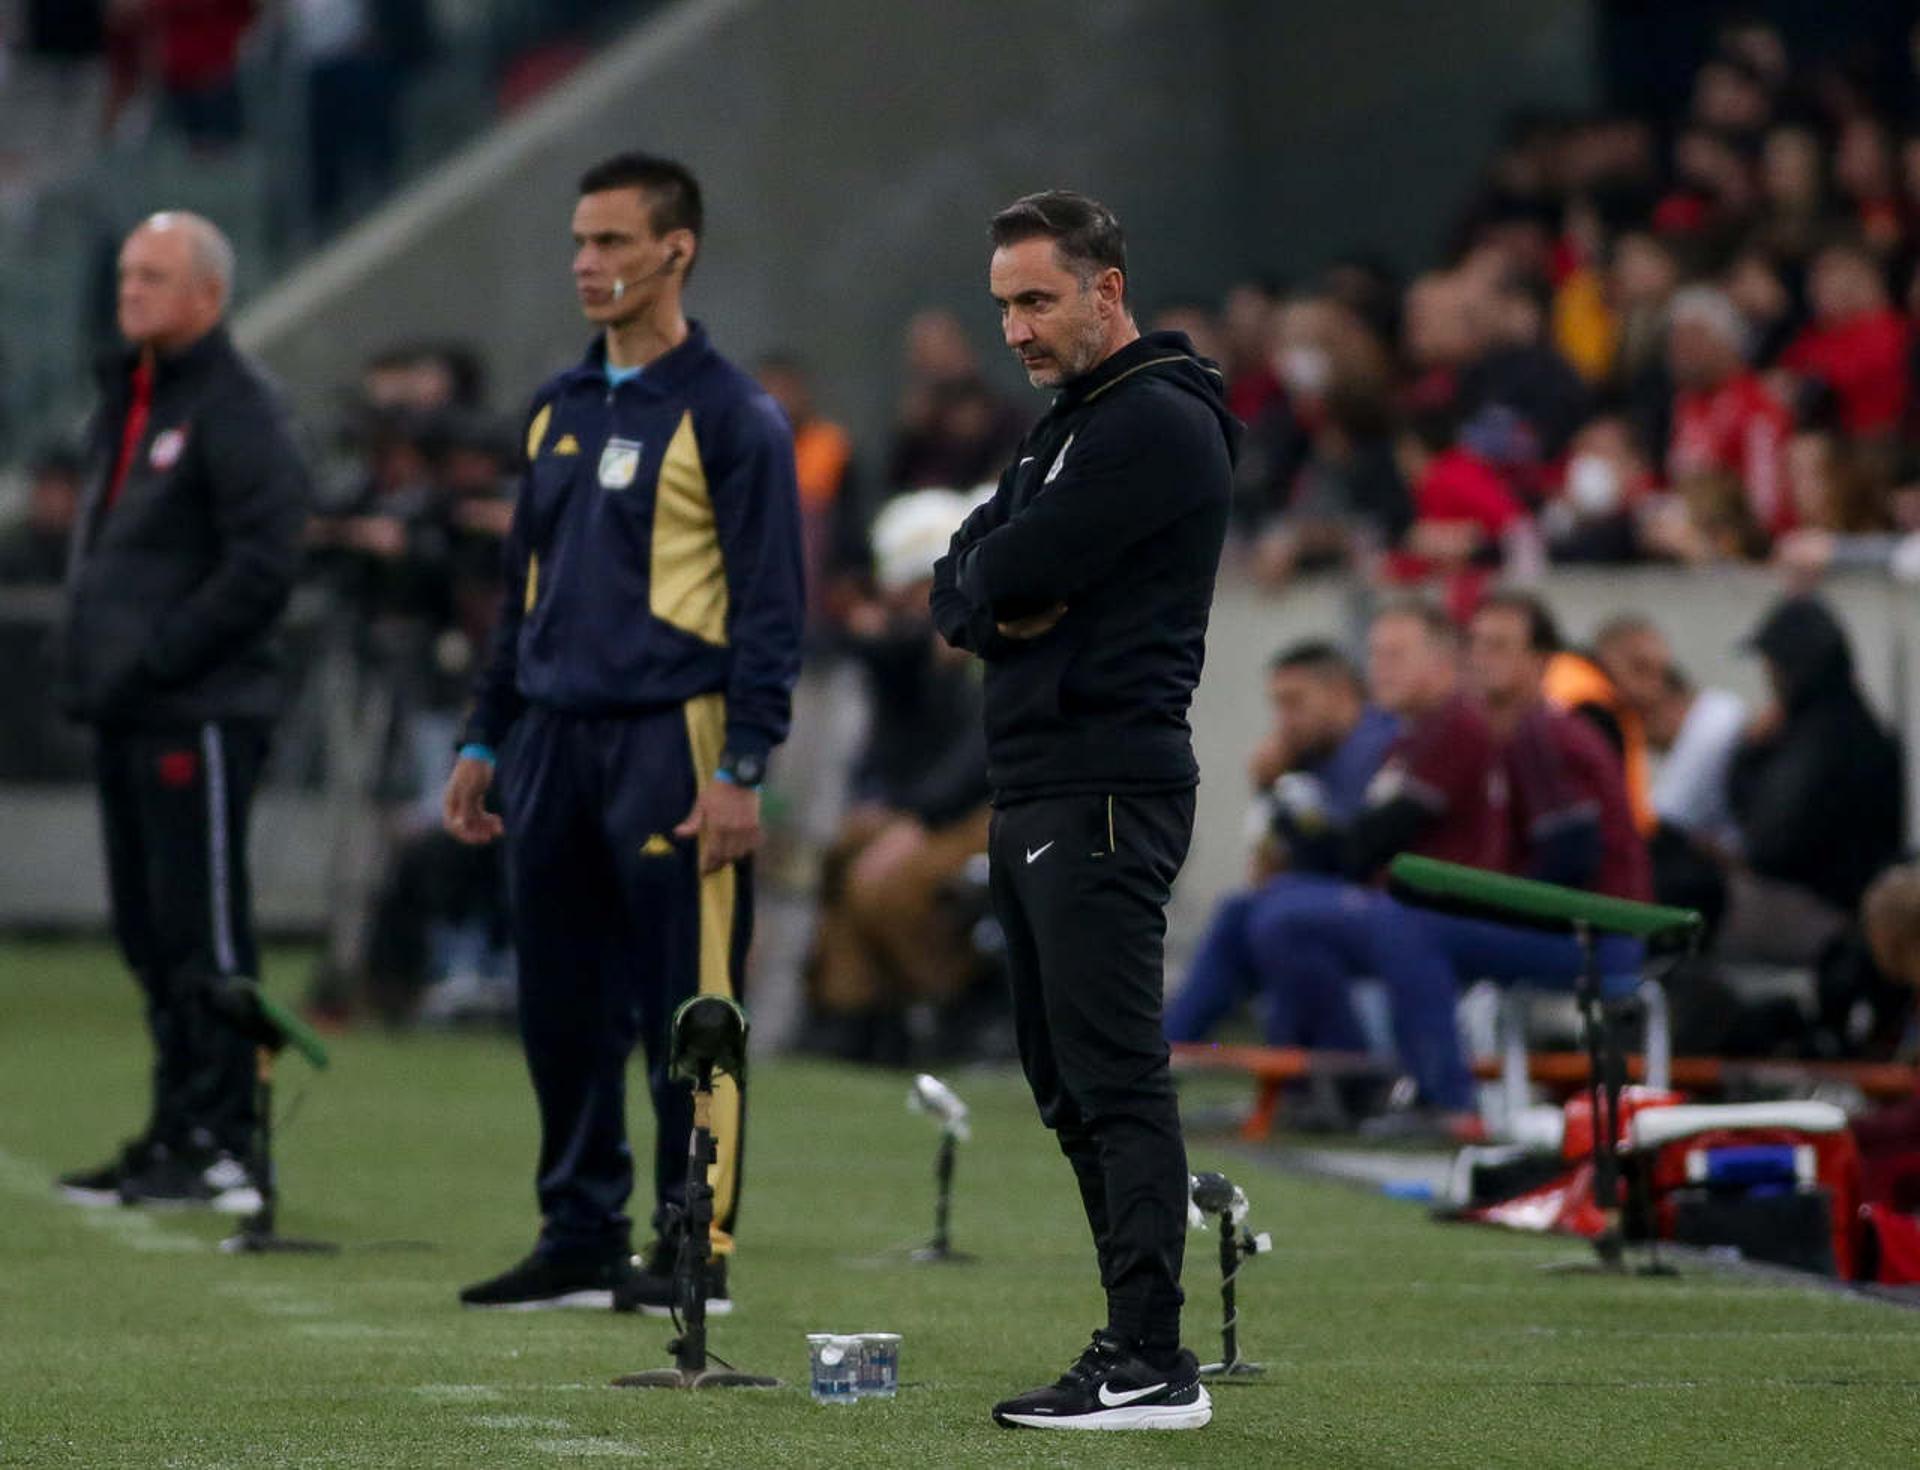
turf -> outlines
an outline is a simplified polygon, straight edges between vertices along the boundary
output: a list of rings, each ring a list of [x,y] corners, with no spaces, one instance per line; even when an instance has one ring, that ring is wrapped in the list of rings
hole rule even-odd
[[[610,1389],[613,1374],[665,1362],[663,1324],[597,1313],[463,1314],[454,1289],[516,1258],[530,1240],[531,1107],[517,1051],[499,1038],[354,1034],[336,1043],[334,1070],[288,1088],[307,1092],[281,1150],[287,1229],[347,1243],[337,1258],[227,1258],[212,1249],[221,1227],[207,1218],[80,1210],[57,1201],[46,1182],[56,1168],[92,1162],[137,1118],[143,1060],[132,989],[96,945],[0,944],[0,1464],[63,1466],[561,1466],[579,1458],[686,1466],[1742,1466],[1910,1466],[1920,1458],[1920,1314],[1707,1273],[1672,1281],[1604,1281],[1543,1273],[1567,1246],[1430,1223],[1415,1206],[1299,1178],[1201,1140],[1194,1159],[1240,1177],[1278,1248],[1243,1275],[1246,1345],[1270,1370],[1259,1384],[1216,1389],[1216,1422],[1200,1435],[1086,1437],[997,1431],[985,1414],[995,1397],[1056,1374],[1100,1316],[1069,1177],[1011,1075],[958,1077],[978,1127],[962,1156],[956,1241],[980,1257],[973,1266],[915,1267],[891,1253],[926,1234],[933,1130],[904,1111],[900,1076],[769,1062],[754,1077],[747,1201],[734,1286],[742,1309],[716,1325],[714,1347],[744,1366],[801,1379],[808,1329],[902,1331],[906,1390],[894,1402],[818,1408],[798,1390],[699,1396]],[[1194,1238],[1189,1338],[1206,1349],[1216,1324],[1210,1236]],[[280,955],[273,985],[294,992],[300,957]]]

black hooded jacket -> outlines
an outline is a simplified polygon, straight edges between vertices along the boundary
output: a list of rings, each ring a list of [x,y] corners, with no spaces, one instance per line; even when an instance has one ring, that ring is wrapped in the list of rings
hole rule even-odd
[[[1799,596],[1776,605],[1751,636],[1750,646],[1767,657],[1777,676],[1784,710],[1783,724],[1773,737],[1745,744],[1736,755],[1729,777],[1733,810],[1740,827],[1748,863],[1756,874],[1806,887],[1837,906],[1851,912],[1873,877],[1900,856],[1904,831],[1904,773],[1900,747],[1868,709],[1854,681],[1853,660],[1844,629],[1818,599]]]
[[[118,359],[103,372],[103,399],[90,433],[90,470],[68,570],[69,603],[60,661],[60,701],[74,718],[107,727],[168,728],[214,720],[272,718],[283,700],[282,660],[270,634],[289,598],[301,561],[310,483],[278,394],[219,327],[191,346],[157,361],[149,417],[115,504],[105,503],[130,399],[131,356]]]
[[[1222,375],[1179,332],[1144,335],[1065,387],[1018,448],[993,497],[966,520],[935,570],[931,604],[936,625],[948,642],[986,660],[985,708],[990,780],[997,805],[1047,795],[1179,790],[1198,782],[1186,712],[1200,675],[1215,577],[1227,526],[1239,425],[1225,409]],[[1061,603],[1067,610],[1051,630],[1031,640],[1003,637],[995,625],[1041,613]]]

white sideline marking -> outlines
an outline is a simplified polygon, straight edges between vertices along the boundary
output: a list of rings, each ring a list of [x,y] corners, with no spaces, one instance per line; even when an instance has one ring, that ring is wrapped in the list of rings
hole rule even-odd
[[[504,1400],[505,1395],[500,1389],[486,1385],[464,1384],[428,1384],[414,1387],[411,1392],[420,1397],[441,1401],[456,1402],[498,1402]]]
[[[567,1420],[520,1414],[484,1414],[471,1417],[468,1422],[479,1428],[497,1430],[518,1430],[563,1431],[571,1427]]]
[[[649,1457],[650,1451],[639,1444],[610,1438],[591,1437],[587,1438],[545,1439],[535,1441],[533,1448],[542,1453],[564,1458],[613,1458],[644,1459]]]
[[[213,1289],[217,1294],[238,1300],[267,1316],[298,1318],[314,1318],[332,1316],[336,1309],[333,1305],[303,1296],[297,1289],[283,1284],[260,1282],[231,1281],[217,1284]]]
[[[1474,1282],[1417,1281],[1384,1285],[1355,1284],[1351,1287],[1322,1281],[1315,1283],[1314,1290],[1366,1295],[1408,1291],[1437,1295],[1516,1296],[1558,1291],[1558,1278],[1543,1275],[1534,1280]],[[1643,1299],[1663,1301],[1690,1297],[1713,1298],[1742,1297],[1754,1299],[1757,1290],[1799,1289],[1824,1294],[1819,1287],[1796,1288],[1785,1283],[1731,1282],[1720,1284],[1700,1282],[1642,1281],[1623,1280],[1615,1284],[1617,1296],[1632,1286],[1643,1287]]]
[[[1560,1337],[1586,1339],[1613,1339],[1695,1341],[1735,1340],[1824,1341],[1862,1342],[1869,1341],[1920,1343],[1920,1332],[1861,1331],[1828,1329],[1731,1330],[1676,1330],[1614,1329],[1537,1325],[1518,1329],[1522,1335],[1532,1337]]]
[[[290,1331],[297,1335],[320,1340],[355,1341],[393,1341],[418,1338],[423,1335],[419,1330],[381,1326],[351,1321],[322,1321],[318,1322],[297,1322],[290,1325]]]
[[[0,1188],[13,1195],[45,1202],[65,1211],[87,1227],[137,1251],[177,1253],[201,1252],[209,1247],[197,1237],[166,1228],[149,1213],[121,1206],[81,1207],[64,1202],[56,1192],[53,1177],[29,1161],[0,1148]]]
[[[128,1208],[102,1208],[89,1210],[81,1216],[83,1223],[97,1232],[113,1238],[132,1249],[140,1252],[192,1253],[204,1251],[207,1246],[196,1238],[170,1231],[156,1224],[150,1215]]]

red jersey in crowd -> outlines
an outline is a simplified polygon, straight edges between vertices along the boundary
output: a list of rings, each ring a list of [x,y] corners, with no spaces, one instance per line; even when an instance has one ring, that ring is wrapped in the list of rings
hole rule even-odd
[[[1873,434],[1896,430],[1905,415],[1910,390],[1909,327],[1904,318],[1890,306],[1857,315],[1841,323],[1810,323],[1785,350],[1779,363],[1792,372],[1824,381],[1835,394],[1843,427],[1849,434]]]
[[[1464,447],[1454,446],[1434,455],[1412,490],[1415,522],[1470,523],[1479,529],[1487,543],[1495,545],[1514,522],[1524,519],[1526,513],[1497,472],[1487,462]],[[1394,552],[1388,558],[1386,571],[1393,580],[1406,582],[1423,580],[1435,570],[1433,562],[1409,552]]]
[[[1561,882],[1611,896],[1641,901],[1652,898],[1650,859],[1635,824],[1619,760],[1594,725],[1585,718],[1540,704],[1523,717],[1501,752],[1501,773],[1506,786],[1505,814],[1508,849],[1505,868],[1519,875]],[[1564,870],[1568,858],[1585,873]]]
[[[1794,528],[1797,517],[1784,479],[1784,448],[1791,431],[1791,415],[1770,393],[1755,373],[1742,370],[1712,389],[1681,390],[1676,393],[1666,472],[1671,483],[1704,474],[1732,474],[1741,484],[1747,505],[1759,527],[1776,536]]]
[[[192,91],[223,85],[236,71],[240,45],[259,8],[257,0],[148,0],[148,10],[157,40],[160,73],[168,88],[178,91]]]
[[[1372,809],[1405,797],[1426,810],[1432,820],[1406,850],[1432,858],[1478,866],[1497,866],[1503,849],[1502,814],[1497,808],[1495,773],[1498,750],[1496,738],[1483,716],[1467,699],[1457,696],[1408,726],[1396,739],[1366,791],[1366,805]]]
[[[1285,405],[1287,395],[1284,386],[1272,368],[1263,366],[1234,375],[1227,385],[1226,395],[1229,411],[1244,424],[1253,424],[1271,409]]]

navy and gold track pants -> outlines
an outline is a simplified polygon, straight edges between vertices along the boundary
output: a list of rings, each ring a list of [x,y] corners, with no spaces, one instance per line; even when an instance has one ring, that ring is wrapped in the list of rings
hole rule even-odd
[[[751,929],[751,866],[744,862],[702,878],[696,841],[672,835],[693,806],[697,780],[716,769],[724,738],[724,697],[714,693],[664,710],[612,717],[575,716],[535,705],[517,721],[501,753],[500,785],[519,976],[521,1033],[540,1111],[541,1139],[536,1185],[543,1222],[539,1249],[550,1254],[612,1254],[630,1248],[631,1221],[624,1211],[634,1182],[625,1108],[626,1064],[637,1042],[644,1052],[655,1117],[653,1227],[659,1231],[669,1209],[683,1203],[692,1111],[688,1084],[669,1081],[670,1022],[679,1003],[700,992],[738,997]],[[744,1102],[733,1078],[716,1084],[715,1251],[729,1253],[738,1203]]]

